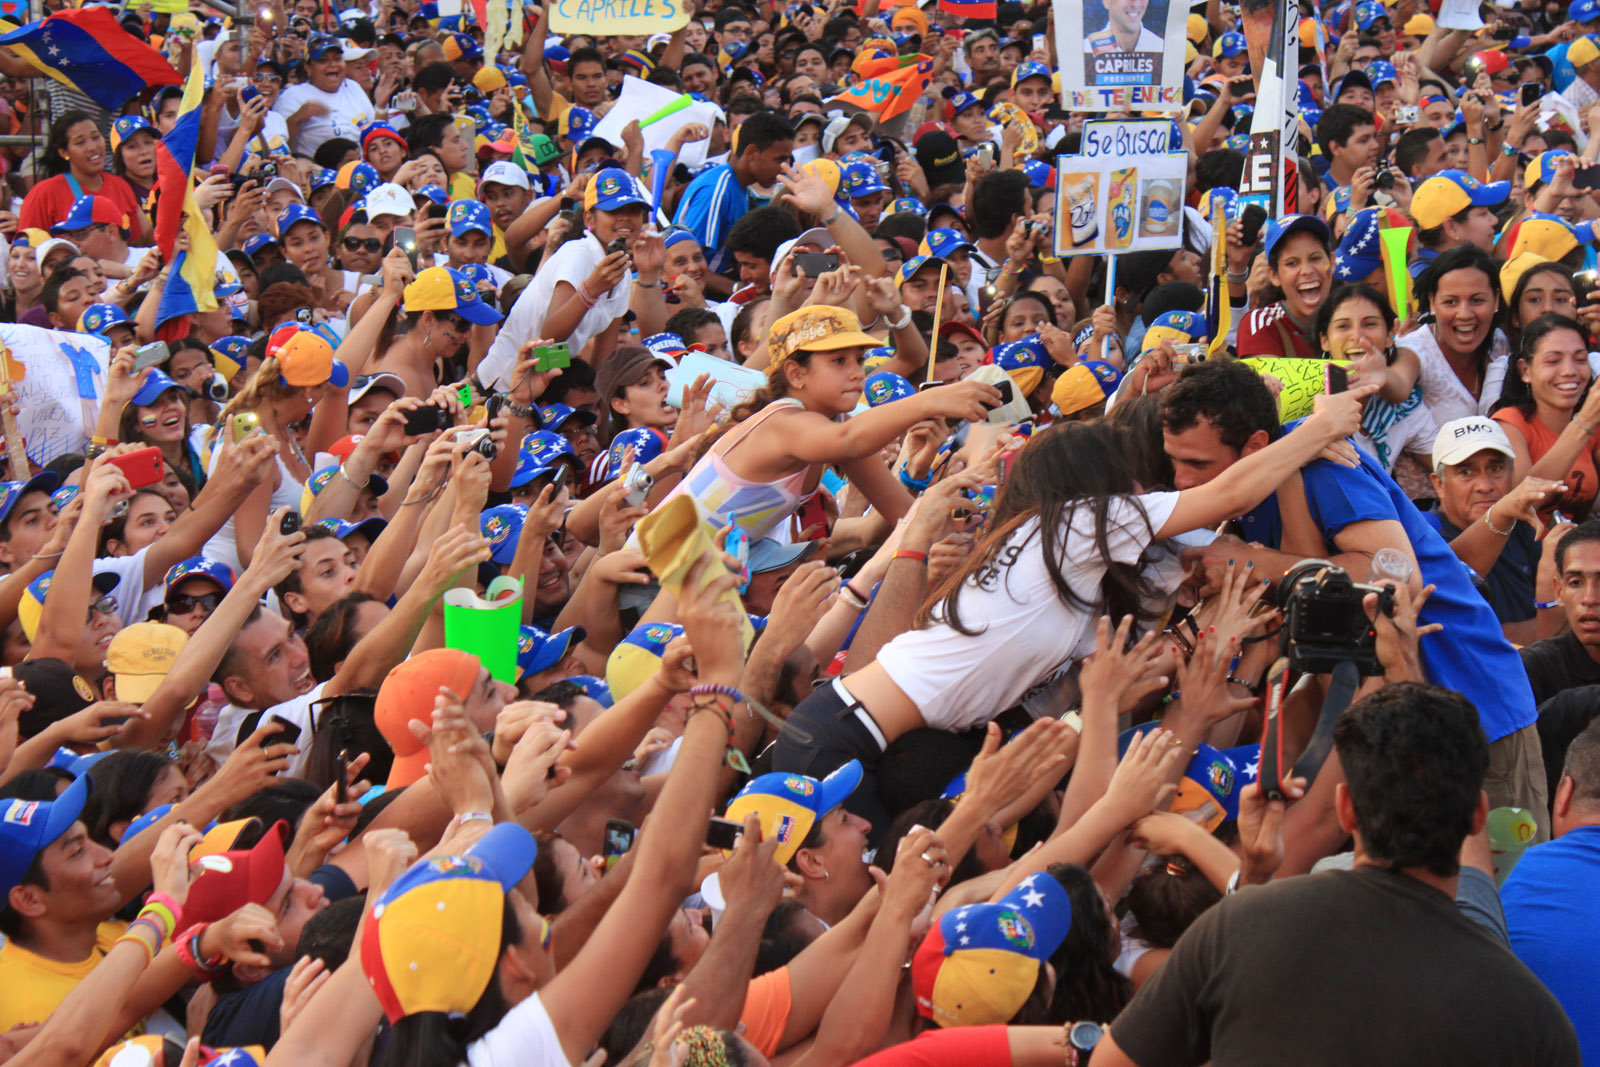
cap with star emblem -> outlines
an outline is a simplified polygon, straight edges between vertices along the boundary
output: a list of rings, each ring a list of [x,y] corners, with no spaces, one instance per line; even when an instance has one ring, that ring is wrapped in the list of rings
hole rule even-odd
[[[971,905],[945,913],[923,941],[911,961],[913,989],[919,1014],[943,1027],[1008,1023],[1034,991],[1042,965],[1059,948],[1071,926],[1072,910],[1068,892],[1053,878],[1043,873],[1032,875],[998,901]]]

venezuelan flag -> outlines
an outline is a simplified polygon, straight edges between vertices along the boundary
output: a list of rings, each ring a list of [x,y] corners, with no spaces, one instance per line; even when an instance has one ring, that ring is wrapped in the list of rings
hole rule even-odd
[[[187,335],[187,324],[180,317],[216,309],[215,280],[218,248],[195,199],[192,172],[201,117],[200,109],[204,92],[204,65],[196,64],[188,77],[175,125],[157,146],[157,164],[155,229],[156,243],[164,259],[172,263],[157,313],[158,337],[170,341]],[[190,247],[173,258],[173,249],[180,230],[188,235]]]
[[[938,0],[937,6],[939,10],[964,18],[993,20],[997,17],[997,0]]]
[[[107,110],[116,111],[131,97],[148,85],[177,85],[182,82],[178,73],[157,51],[125,31],[108,8],[98,7],[61,11],[45,19],[19,28],[0,19],[0,44],[10,48],[57,81],[82,92]]]

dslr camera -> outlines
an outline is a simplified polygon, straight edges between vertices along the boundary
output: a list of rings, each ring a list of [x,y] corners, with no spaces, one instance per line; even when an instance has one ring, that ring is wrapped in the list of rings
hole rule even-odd
[[[1299,672],[1330,673],[1340,662],[1352,662],[1363,677],[1382,673],[1375,646],[1375,631],[1362,605],[1366,594],[1378,593],[1380,610],[1387,615],[1393,615],[1393,593],[1391,588],[1353,581],[1344,569],[1326,560],[1309,559],[1289,570],[1279,581],[1276,592],[1277,601],[1284,615],[1283,640],[1290,666]]]

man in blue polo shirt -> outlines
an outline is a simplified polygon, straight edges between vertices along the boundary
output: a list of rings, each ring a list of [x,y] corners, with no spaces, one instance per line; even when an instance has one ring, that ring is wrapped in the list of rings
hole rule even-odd
[[[755,114],[737,127],[727,162],[700,173],[685,190],[677,211],[675,222],[691,231],[704,249],[713,253],[711,271],[720,271],[726,264],[726,238],[733,225],[748,211],[759,204],[752,200],[750,186],[769,188],[778,180],[782,167],[792,160],[793,131],[788,121],[776,113],[763,111]]]
[[[1429,584],[1437,587],[1420,610],[1420,624],[1442,623],[1444,631],[1421,638],[1422,664],[1430,682],[1462,693],[1474,704],[1490,746],[1490,764],[1485,784],[1492,807],[1511,805],[1531,809],[1539,826],[1539,841],[1549,837],[1547,789],[1532,691],[1519,659],[1464,564],[1372,456],[1360,452],[1360,466],[1351,469],[1321,459],[1302,469],[1299,487],[1288,484],[1240,520],[1244,542],[1229,538],[1185,551],[1185,562],[1202,562],[1208,576],[1216,576],[1230,561],[1252,562],[1257,579],[1276,579],[1304,558],[1327,558],[1343,567],[1355,581],[1366,581],[1371,558],[1381,548],[1394,548],[1416,564],[1410,582],[1414,594]],[[1164,395],[1163,440],[1180,490],[1206,484],[1243,456],[1264,447],[1281,432],[1277,404],[1257,373],[1233,361],[1192,366]],[[1309,517],[1316,531],[1301,531],[1292,551],[1284,551],[1285,525],[1280,508]]]
[[[1600,890],[1600,722],[1593,722],[1570,744],[1554,796],[1552,823],[1555,839],[1527,851],[1503,886],[1501,896],[1513,951],[1554,995],[1575,1025],[1585,1064],[1600,1063],[1600,910],[1593,905]]]

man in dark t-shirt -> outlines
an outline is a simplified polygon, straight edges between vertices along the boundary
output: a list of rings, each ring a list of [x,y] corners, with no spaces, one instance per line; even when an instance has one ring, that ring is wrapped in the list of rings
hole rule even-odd
[[[1336,727],[1335,742],[1348,781],[1335,789],[1339,825],[1355,838],[1355,869],[1288,878],[1232,895],[1202,915],[1179,940],[1167,961],[1119,1016],[1093,1055],[1096,1067],[1205,1063],[1497,1063],[1578,1065],[1581,1059],[1575,1031],[1558,1002],[1504,946],[1460,914],[1454,902],[1462,841],[1485,826],[1488,799],[1481,789],[1489,753],[1475,710],[1460,694],[1418,682],[1386,686],[1352,705]]]
[[[1537,702],[1541,704],[1567,689],[1600,683],[1600,520],[1591,519],[1577,526],[1564,537],[1555,550],[1557,578],[1555,596],[1565,610],[1569,629],[1560,635],[1530,644],[1521,650],[1521,657]]]

